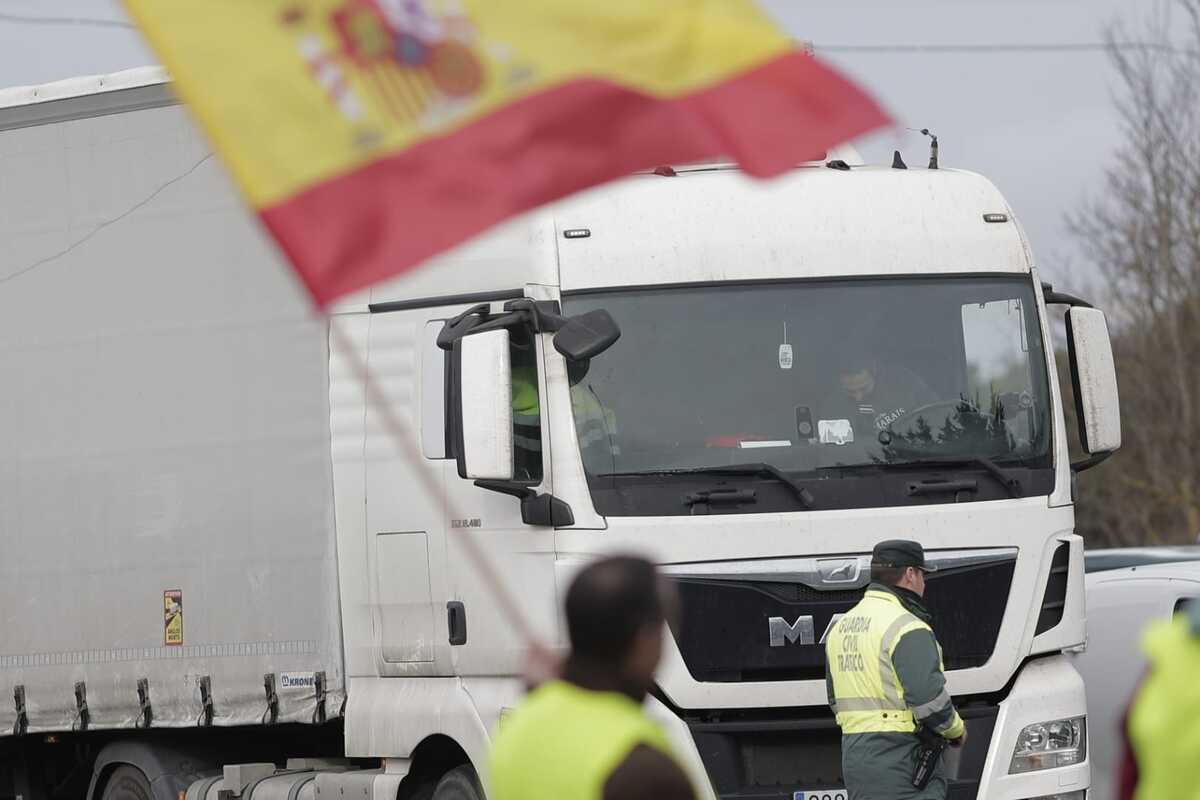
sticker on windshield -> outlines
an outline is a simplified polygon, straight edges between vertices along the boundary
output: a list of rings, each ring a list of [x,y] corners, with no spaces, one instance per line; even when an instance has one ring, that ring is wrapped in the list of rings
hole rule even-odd
[[[818,437],[821,444],[842,445],[851,444],[854,440],[854,434],[850,419],[835,419],[831,420],[818,420]]]
[[[778,354],[778,362],[781,369],[791,369],[794,363],[792,346],[788,343],[787,336],[787,323],[783,322],[783,342],[779,345]]]

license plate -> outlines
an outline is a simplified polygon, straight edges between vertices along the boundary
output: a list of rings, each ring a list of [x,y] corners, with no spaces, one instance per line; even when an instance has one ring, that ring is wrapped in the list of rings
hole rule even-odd
[[[793,800],[848,800],[848,796],[847,791],[843,788],[824,788],[826,789],[802,790],[793,791]]]

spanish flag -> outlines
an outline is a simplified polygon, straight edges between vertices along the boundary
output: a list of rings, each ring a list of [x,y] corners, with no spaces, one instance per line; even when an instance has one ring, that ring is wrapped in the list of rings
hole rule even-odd
[[[519,212],[601,182],[656,165],[730,156],[755,176],[771,176],[889,121],[874,101],[779,31],[752,0],[125,0],[128,7],[249,201],[292,262],[318,306],[395,275]]]

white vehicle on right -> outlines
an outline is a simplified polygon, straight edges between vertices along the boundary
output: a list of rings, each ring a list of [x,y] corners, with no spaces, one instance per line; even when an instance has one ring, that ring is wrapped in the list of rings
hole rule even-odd
[[[1087,649],[1075,655],[1075,666],[1084,678],[1089,719],[1089,753],[1092,764],[1091,800],[1115,800],[1118,792],[1117,775],[1121,754],[1120,727],[1128,704],[1148,665],[1139,643],[1146,628],[1152,621],[1167,619],[1200,595],[1200,546],[1093,549],[1085,553],[1087,620]]]

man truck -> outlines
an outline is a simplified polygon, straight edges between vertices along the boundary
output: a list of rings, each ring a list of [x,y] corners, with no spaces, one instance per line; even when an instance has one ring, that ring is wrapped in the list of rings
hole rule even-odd
[[[607,552],[648,553],[683,598],[647,710],[664,725],[703,798],[844,798],[838,735],[824,692],[824,638],[866,588],[872,545],[891,537],[920,540],[936,568],[927,589],[951,691],[970,734],[948,764],[951,798],[1084,798],[1090,784],[1084,685],[1065,653],[1084,644],[1083,545],[1073,530],[1073,474],[1119,447],[1121,427],[1104,313],[1043,283],[1013,210],[985,177],[958,170],[866,166],[848,150],[760,183],[723,164],[665,165],[517,218],[407,274],[316,314],[156,69],[0,92],[0,599],[0,797],[112,800],[301,797],[483,799],[489,736],[521,698],[526,645],[468,557],[467,541],[482,548],[541,642],[564,646],[559,602],[578,565]],[[1048,308],[1066,305],[1066,336],[1086,461],[1071,464]],[[387,414],[406,423],[415,460],[388,435]],[[372,400],[355,362],[363,360],[383,401]]]

